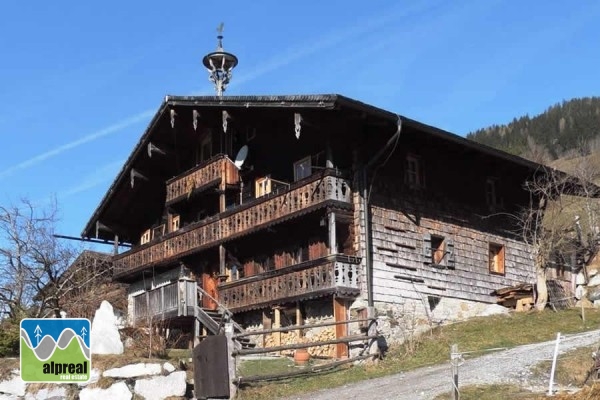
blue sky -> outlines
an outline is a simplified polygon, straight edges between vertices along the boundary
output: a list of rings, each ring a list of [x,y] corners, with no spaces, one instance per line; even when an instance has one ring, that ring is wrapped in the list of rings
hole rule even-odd
[[[40,203],[56,195],[61,211],[60,233],[78,236],[165,95],[214,94],[200,59],[215,48],[216,26],[225,21],[224,46],[241,59],[226,94],[237,95],[264,94],[339,93],[462,135],[489,124],[509,122],[514,116],[533,115],[566,98],[600,95],[600,70],[599,31],[600,3],[549,1],[353,1],[301,1],[210,2],[181,0],[176,2],[104,2],[7,2],[3,7],[0,28],[0,133],[5,147],[0,163],[1,203],[6,204],[25,197]]]

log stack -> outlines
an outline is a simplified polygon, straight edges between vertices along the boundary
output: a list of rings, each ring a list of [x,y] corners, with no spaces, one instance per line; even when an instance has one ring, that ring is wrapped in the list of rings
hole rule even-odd
[[[319,331],[311,332],[310,337],[299,337],[298,332],[274,333],[266,335],[264,344],[265,348],[282,345],[291,345],[299,343],[314,343],[333,340],[335,339],[335,328],[320,329]],[[312,357],[335,357],[335,345],[320,346],[316,345],[308,348],[307,350]],[[294,356],[294,350],[285,350],[280,352],[283,355],[290,356]]]
[[[514,309],[518,312],[527,311],[533,308],[534,304],[534,299],[533,284],[521,284],[514,286],[501,288],[492,292],[492,295],[498,296],[497,303],[506,307]]]

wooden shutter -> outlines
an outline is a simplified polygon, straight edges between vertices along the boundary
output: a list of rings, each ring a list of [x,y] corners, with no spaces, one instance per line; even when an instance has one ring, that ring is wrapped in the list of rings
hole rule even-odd
[[[454,244],[452,240],[448,239],[447,241],[446,239],[446,264],[447,268],[451,269],[455,269],[455,251]]]
[[[426,233],[423,237],[422,248],[423,263],[432,263],[432,254],[431,235]]]

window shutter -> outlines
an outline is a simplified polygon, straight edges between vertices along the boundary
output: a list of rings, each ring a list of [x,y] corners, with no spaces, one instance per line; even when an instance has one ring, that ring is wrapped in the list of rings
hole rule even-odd
[[[423,237],[422,252],[423,258],[423,262],[426,263],[432,263],[431,235],[426,233]]]
[[[455,267],[455,251],[454,244],[452,240],[448,239],[446,243],[446,253],[447,251],[446,258],[446,264],[447,268],[452,269],[456,268]]]

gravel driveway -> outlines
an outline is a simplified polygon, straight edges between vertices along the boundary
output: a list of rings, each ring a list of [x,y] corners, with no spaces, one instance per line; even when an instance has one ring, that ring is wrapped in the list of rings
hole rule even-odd
[[[431,399],[441,393],[448,392],[451,388],[451,371],[449,362],[441,365],[432,366],[375,379],[353,383],[334,389],[329,389],[287,398],[284,400],[310,400],[355,399],[375,400],[396,399],[416,400]],[[547,390],[548,381],[542,382],[530,382],[530,368],[543,359],[551,359],[554,351],[555,340],[522,346],[507,350],[494,352],[475,358],[469,358],[465,354],[465,361],[459,368],[459,386],[501,383],[512,383],[527,388],[542,390]],[[581,334],[567,335],[562,339],[559,348],[561,353],[580,347],[591,345],[600,342],[600,329]],[[468,349],[458,349],[463,351]]]

